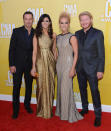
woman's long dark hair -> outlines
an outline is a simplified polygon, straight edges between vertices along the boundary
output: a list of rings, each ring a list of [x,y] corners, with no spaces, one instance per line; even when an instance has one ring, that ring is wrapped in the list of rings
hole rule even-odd
[[[53,35],[52,22],[50,16],[48,14],[45,14],[41,15],[38,22],[35,30],[35,34],[37,38],[40,37],[41,37],[43,29],[42,28],[42,23],[45,18],[48,18],[50,23],[48,30],[48,34],[51,39],[52,39]]]

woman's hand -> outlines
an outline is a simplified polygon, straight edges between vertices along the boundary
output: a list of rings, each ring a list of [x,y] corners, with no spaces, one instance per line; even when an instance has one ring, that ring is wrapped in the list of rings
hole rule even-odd
[[[31,74],[34,78],[35,77],[36,69],[35,67],[31,69]]]
[[[75,68],[71,68],[69,75],[70,78],[74,77],[76,74],[76,72]]]

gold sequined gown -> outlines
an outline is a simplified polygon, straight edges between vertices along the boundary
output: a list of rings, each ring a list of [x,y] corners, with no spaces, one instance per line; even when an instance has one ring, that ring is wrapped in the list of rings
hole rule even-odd
[[[60,117],[61,120],[68,120],[70,123],[75,122],[82,119],[84,118],[81,116],[76,108],[75,99],[74,101],[73,84],[73,79],[69,77],[69,73],[73,63],[73,51],[72,47],[70,43],[70,39],[72,35],[71,33],[69,33],[62,35],[62,34],[57,36],[57,40],[58,56],[56,67],[57,71],[57,97],[56,110],[55,115]]]
[[[37,115],[38,117],[42,117],[48,119],[46,118],[51,118],[52,116],[52,112],[54,96],[54,92],[55,82],[54,78],[55,74],[55,62],[53,54],[51,49],[52,47],[52,43],[53,45],[52,41],[47,35],[43,34],[40,38],[39,36],[38,43],[38,48],[39,46],[37,53],[37,61],[36,65],[38,74],[39,74],[39,77],[37,79],[37,94],[36,92],[37,96]]]

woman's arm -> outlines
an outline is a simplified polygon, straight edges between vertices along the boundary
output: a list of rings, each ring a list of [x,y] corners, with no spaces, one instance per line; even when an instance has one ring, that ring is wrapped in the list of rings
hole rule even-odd
[[[74,54],[73,64],[70,72],[70,77],[73,77],[75,73],[75,69],[78,57],[78,42],[76,37],[74,36],[72,36],[70,40],[70,42],[72,46]]]
[[[56,42],[56,34],[54,32],[53,37],[53,46],[52,50],[54,55],[55,61],[57,59],[57,55]]]
[[[37,52],[37,39],[35,35],[34,34],[33,41],[33,48],[32,61],[32,66],[31,75],[34,76],[36,71],[36,66]]]

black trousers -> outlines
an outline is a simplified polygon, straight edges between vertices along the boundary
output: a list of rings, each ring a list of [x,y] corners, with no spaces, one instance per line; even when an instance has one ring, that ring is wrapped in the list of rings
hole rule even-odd
[[[84,70],[83,68],[82,70],[77,73],[77,75],[79,86],[81,96],[82,106],[83,110],[88,110],[88,101],[87,86],[87,81],[88,81],[90,86],[92,97],[94,109],[96,117],[101,117],[101,105],[100,94],[98,88],[98,80],[96,74],[95,76],[93,75],[94,76],[87,75],[85,71]]]
[[[25,85],[25,94],[24,105],[27,109],[28,107],[29,109],[30,105],[32,90],[32,83],[33,79],[31,75],[30,74],[31,69],[31,65],[29,66],[28,64],[24,64],[26,65],[21,68],[16,68],[16,73],[13,74],[13,113],[17,114],[19,111],[19,106],[20,100],[19,102],[20,94],[20,90],[22,81],[22,77],[24,73]]]

